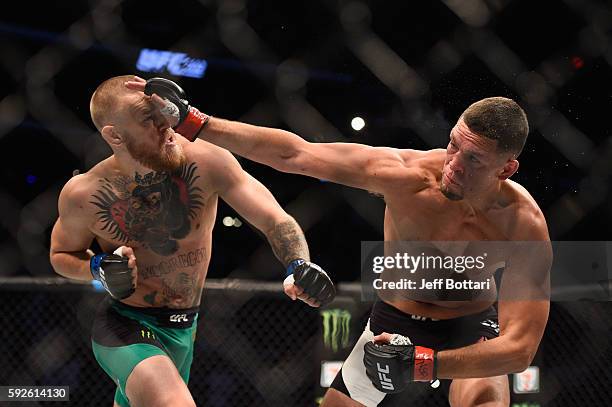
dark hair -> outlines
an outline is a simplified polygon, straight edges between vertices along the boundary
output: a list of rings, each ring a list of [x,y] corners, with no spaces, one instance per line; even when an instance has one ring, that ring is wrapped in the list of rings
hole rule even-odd
[[[525,144],[529,131],[529,127],[526,115],[522,108],[514,101],[510,99],[502,97],[489,97],[481,100],[472,104],[463,112],[461,117],[470,130],[474,133],[497,141],[499,151],[506,152],[511,152],[518,156],[521,152]]]

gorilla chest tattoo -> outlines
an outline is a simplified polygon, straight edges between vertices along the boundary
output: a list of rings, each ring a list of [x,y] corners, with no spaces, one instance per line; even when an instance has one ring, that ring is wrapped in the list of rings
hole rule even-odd
[[[112,239],[124,243],[134,241],[160,255],[167,256],[175,253],[179,248],[179,241],[187,236],[191,230],[191,220],[197,216],[199,208],[203,206],[202,190],[194,185],[199,176],[195,175],[197,167],[193,162],[172,173],[162,172],[153,172],[143,175],[136,173],[134,177],[118,177],[101,179],[99,189],[93,194],[91,203],[99,208],[97,214],[102,226],[102,231],[110,234]]]

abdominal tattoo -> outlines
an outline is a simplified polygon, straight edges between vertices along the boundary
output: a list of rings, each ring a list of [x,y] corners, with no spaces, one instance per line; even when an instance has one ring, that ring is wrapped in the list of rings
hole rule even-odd
[[[182,272],[167,278],[162,278],[160,292],[156,291],[151,292],[143,297],[144,301],[153,306],[162,306],[167,305],[173,302],[173,300],[191,300],[192,304],[197,294],[201,289],[196,282],[196,273],[192,274]]]
[[[176,253],[179,248],[179,240],[185,238],[191,230],[191,220],[196,217],[198,209],[203,206],[202,197],[202,190],[194,185],[199,176],[195,175],[197,167],[194,163],[182,166],[174,173],[160,172],[153,172],[143,175],[136,172],[134,178],[121,176],[101,180],[101,186],[93,195],[91,203],[101,209],[96,213],[103,225],[102,230],[109,232],[113,239],[124,243],[134,241],[160,255],[166,256]]]
[[[168,274],[172,273],[179,269],[192,267],[203,262],[206,255],[206,248],[200,248],[168,259],[157,264],[139,269],[138,272],[139,276],[146,280],[151,277],[163,277]]]
[[[144,296],[144,300],[149,304],[155,306],[161,306],[166,305],[177,299],[184,300],[196,300],[197,294],[201,291],[201,287],[196,278],[202,274],[192,270],[194,266],[204,262],[206,258],[206,249],[204,247],[178,255],[163,261],[157,264],[139,269],[139,278],[141,277],[145,280],[153,277],[160,278],[161,282],[161,286],[159,290],[152,291]]]

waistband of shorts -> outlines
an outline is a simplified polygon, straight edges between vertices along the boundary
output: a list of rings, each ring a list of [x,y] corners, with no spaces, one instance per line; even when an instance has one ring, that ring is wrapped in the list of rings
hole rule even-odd
[[[406,313],[391,305],[383,301],[378,300],[373,304],[372,313],[376,310],[376,312],[394,316],[400,319],[408,319],[412,321],[426,323],[432,323],[438,325],[442,325],[446,323],[452,323],[464,319],[478,318],[489,314],[496,311],[493,305],[485,310],[472,314],[465,315],[454,318],[446,319],[438,319]]]
[[[429,317],[422,316],[411,314],[404,312],[393,306],[383,301],[378,300],[374,304],[372,310],[372,315],[377,316],[390,317],[397,318],[397,320],[408,320],[416,322],[426,323],[430,323],[443,324],[452,320],[446,319],[442,320]]]
[[[159,326],[173,328],[190,328],[197,319],[199,312],[199,306],[190,308],[178,309],[163,307],[136,307],[128,305],[116,300],[109,298],[109,304],[119,312],[126,312],[129,314],[135,314],[150,320]]]

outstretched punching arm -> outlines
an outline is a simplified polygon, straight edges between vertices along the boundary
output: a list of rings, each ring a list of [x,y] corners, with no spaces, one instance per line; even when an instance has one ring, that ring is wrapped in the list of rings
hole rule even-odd
[[[405,188],[410,181],[411,174],[415,180],[419,177],[411,167],[411,161],[422,152],[414,150],[403,150],[352,143],[310,143],[293,133],[283,130],[258,126],[211,117],[188,105],[184,91],[175,83],[162,78],[154,78],[147,81],[138,77],[135,81],[126,82],[126,86],[131,89],[144,91],[166,116],[175,130],[190,140],[199,138],[227,149],[236,154],[272,167],[280,171],[305,175],[384,194],[386,190],[396,187],[395,181],[401,181]]]

